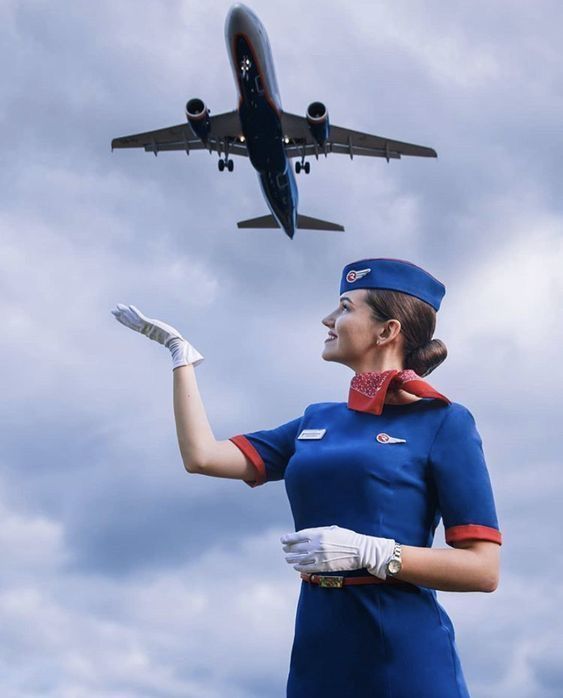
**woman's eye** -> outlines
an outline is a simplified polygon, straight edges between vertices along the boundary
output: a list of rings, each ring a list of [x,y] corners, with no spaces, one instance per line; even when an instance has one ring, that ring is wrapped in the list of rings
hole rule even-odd
[[[349,309],[349,307],[345,304],[341,305],[342,309],[348,311]]]

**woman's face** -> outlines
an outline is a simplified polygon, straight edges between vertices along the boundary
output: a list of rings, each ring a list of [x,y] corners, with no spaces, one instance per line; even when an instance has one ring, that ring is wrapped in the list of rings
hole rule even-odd
[[[378,322],[373,316],[372,311],[365,301],[367,294],[365,289],[347,291],[341,295],[338,307],[321,321],[328,329],[328,336],[325,341],[322,358],[326,360],[342,363],[354,369],[365,364],[370,358],[378,352],[378,341],[379,334],[385,323]]]

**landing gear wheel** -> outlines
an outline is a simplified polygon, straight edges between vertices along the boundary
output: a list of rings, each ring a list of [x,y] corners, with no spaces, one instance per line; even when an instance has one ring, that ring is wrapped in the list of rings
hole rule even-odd
[[[227,166],[228,171],[231,172],[234,170],[234,162],[232,159],[228,159],[226,164]]]
[[[301,171],[301,164],[298,160],[295,164],[295,170],[296,174],[299,174]]]
[[[218,162],[218,168],[220,172],[223,172],[225,167],[225,163],[224,160],[220,159]]]
[[[310,164],[311,163],[307,162],[303,165],[303,168],[306,174],[309,174],[310,172]]]

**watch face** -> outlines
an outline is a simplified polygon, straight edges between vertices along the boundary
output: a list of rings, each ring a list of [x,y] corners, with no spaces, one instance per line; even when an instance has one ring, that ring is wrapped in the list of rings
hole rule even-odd
[[[389,573],[394,574],[395,574],[399,572],[401,568],[401,563],[397,560],[392,559],[388,564],[388,569]]]

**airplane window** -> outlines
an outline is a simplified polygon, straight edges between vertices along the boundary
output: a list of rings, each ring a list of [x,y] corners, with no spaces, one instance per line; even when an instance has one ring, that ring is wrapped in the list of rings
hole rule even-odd
[[[263,94],[264,90],[263,89],[262,82],[259,75],[257,75],[255,79],[255,83],[256,89],[259,94]]]

